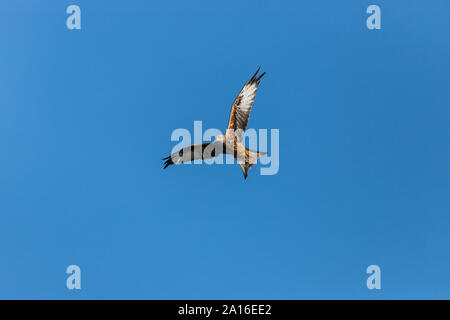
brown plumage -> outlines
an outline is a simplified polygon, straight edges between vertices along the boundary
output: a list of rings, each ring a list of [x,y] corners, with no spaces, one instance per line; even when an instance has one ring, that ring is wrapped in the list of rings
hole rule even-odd
[[[231,154],[237,159],[246,180],[248,174],[248,170],[256,163],[258,158],[267,153],[248,149],[242,143],[242,135],[248,124],[250,113],[256,94],[258,86],[265,72],[259,75],[260,66],[248,82],[246,82],[238,95],[234,101],[231,110],[227,129],[225,134],[217,136],[215,142],[194,145],[184,148],[174,153],[170,156],[162,159],[165,160],[164,165],[164,169],[173,164],[187,162],[199,159],[206,159],[215,157],[222,153]]]
[[[262,77],[266,74],[263,72],[260,76],[256,77],[260,69],[260,66],[255,73],[249,81],[245,84],[236,98],[232,106],[227,130],[240,130],[245,131],[247,126],[250,114],[251,108],[253,104],[256,94],[257,89]]]

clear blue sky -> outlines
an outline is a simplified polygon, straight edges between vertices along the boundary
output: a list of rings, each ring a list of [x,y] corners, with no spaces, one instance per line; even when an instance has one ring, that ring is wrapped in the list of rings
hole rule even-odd
[[[419,1],[81,1],[48,1],[0,0],[0,272],[0,298],[226,299],[383,298],[450,298],[450,92],[450,4],[447,0]],[[259,176],[259,166],[251,170],[245,182],[238,166],[181,165],[162,170],[162,160],[176,143],[169,139],[174,128],[193,128],[193,120],[202,120],[204,128],[225,128],[232,100],[259,64],[267,73],[260,86],[249,124],[250,128],[278,128],[280,132],[280,172],[273,176]],[[82,30],[66,29],[66,6],[77,3],[82,9]],[[366,7],[372,3],[382,7],[382,30],[366,29]],[[66,268],[73,263],[82,269],[82,290],[66,290]],[[381,291],[366,289],[366,267],[372,264],[381,266]]]

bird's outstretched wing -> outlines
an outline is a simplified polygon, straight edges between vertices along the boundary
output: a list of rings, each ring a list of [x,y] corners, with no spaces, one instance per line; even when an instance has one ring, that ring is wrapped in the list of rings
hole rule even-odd
[[[239,94],[236,98],[232,106],[227,130],[227,134],[231,131],[241,131],[241,132],[245,131],[249,119],[250,113],[256,94],[257,89],[262,77],[265,75],[265,72],[258,76],[257,75],[260,69],[260,66],[255,73],[249,81],[244,85]]]
[[[164,162],[164,169],[171,165],[178,163],[182,163],[200,159],[204,159],[213,158],[223,153],[225,149],[225,145],[221,142],[215,141],[217,142],[199,144],[195,144],[182,149],[165,158],[163,158]]]

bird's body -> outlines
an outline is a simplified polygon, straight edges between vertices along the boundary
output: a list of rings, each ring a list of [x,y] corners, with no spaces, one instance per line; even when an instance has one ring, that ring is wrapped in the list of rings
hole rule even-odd
[[[247,178],[248,171],[257,161],[257,159],[267,153],[251,150],[245,147],[242,142],[242,135],[246,128],[259,83],[265,72],[257,77],[260,67],[248,82],[244,86],[235,100],[232,106],[228,127],[225,134],[216,136],[215,142],[192,145],[176,152],[170,156],[162,159],[166,162],[164,168],[176,163],[181,163],[191,161],[198,159],[204,159],[213,158],[224,153],[233,155],[237,160],[243,172],[245,179]]]

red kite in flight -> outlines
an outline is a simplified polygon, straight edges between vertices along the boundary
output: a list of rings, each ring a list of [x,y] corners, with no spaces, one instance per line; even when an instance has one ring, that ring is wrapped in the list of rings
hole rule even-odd
[[[248,82],[246,82],[232,105],[228,126],[225,134],[217,136],[214,142],[192,145],[176,152],[170,156],[162,159],[165,160],[164,165],[164,169],[173,164],[187,162],[199,159],[204,159],[213,158],[224,153],[231,154],[237,159],[246,180],[248,171],[256,162],[258,158],[266,154],[266,152],[259,152],[246,148],[242,143],[242,135],[246,128],[249,120],[250,113],[256,94],[258,86],[265,72],[259,75],[260,66]]]

